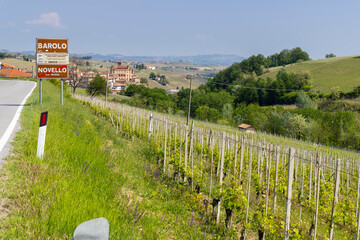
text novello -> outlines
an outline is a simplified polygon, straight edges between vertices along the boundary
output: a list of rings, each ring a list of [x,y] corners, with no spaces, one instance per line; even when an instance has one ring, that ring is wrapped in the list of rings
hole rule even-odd
[[[38,71],[44,73],[50,73],[48,72],[55,73],[65,73],[67,72],[67,68],[38,68]]]

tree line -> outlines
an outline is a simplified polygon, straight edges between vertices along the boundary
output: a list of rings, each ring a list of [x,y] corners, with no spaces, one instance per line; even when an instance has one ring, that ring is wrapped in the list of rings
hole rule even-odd
[[[238,66],[242,73],[249,74],[254,74],[259,76],[265,73],[265,70],[271,67],[284,66],[286,65],[310,60],[308,53],[304,51],[299,47],[297,47],[290,50],[286,49],[282,50],[280,53],[276,53],[265,58],[262,54],[254,55],[238,63],[233,64]]]

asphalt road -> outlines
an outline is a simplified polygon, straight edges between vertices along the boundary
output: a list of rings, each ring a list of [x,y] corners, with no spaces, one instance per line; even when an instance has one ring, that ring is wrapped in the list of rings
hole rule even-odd
[[[31,81],[9,80],[0,80],[0,168],[2,164],[2,160],[8,155],[11,145],[9,144],[14,136],[15,132],[20,129],[19,120],[20,115],[23,108],[25,104],[27,98],[31,93],[35,87],[37,83]]]

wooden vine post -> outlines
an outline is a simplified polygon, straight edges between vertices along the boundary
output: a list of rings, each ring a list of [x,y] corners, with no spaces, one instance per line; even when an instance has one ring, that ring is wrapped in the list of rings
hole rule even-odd
[[[357,227],[356,236],[356,240],[359,240],[360,224],[360,211],[358,208],[357,210]],[[358,181],[360,181],[360,166],[359,164],[358,173]],[[357,199],[357,206],[359,206],[360,204],[360,199]]]
[[[150,138],[152,133],[153,123],[153,117],[151,112],[149,120],[148,134],[148,138]]]
[[[190,136],[190,144],[189,157],[189,161],[191,158],[191,188],[193,191],[193,181],[194,183],[193,174],[194,169],[193,156],[193,145],[194,139],[193,141],[194,135],[194,121],[192,121]]]
[[[358,165],[358,178],[357,193],[356,208],[355,218],[356,217],[358,216],[359,200],[360,183],[360,164],[356,164]]]
[[[287,240],[289,239],[290,219],[291,213],[292,187],[294,175],[294,150],[295,149],[291,148],[289,150],[289,155],[288,174],[287,193],[286,203],[286,207],[284,231],[284,239]]]
[[[243,161],[244,159],[244,153],[246,138],[244,137],[242,137],[241,149],[239,169],[239,184],[241,184],[242,176]]]
[[[332,210],[331,221],[329,238],[331,240],[335,239],[334,238],[334,220],[335,208],[338,201],[339,190],[340,184],[340,172],[341,164],[340,159],[337,159],[336,170],[335,185],[333,203]]]
[[[226,135],[224,131],[222,134],[221,155],[221,160],[220,169],[219,186],[219,190],[221,193],[222,188],[223,178],[224,162],[225,158],[225,141]],[[221,200],[218,204],[217,213],[216,222],[219,223],[220,219],[220,210]]]
[[[316,200],[316,209],[315,213],[314,228],[314,232],[313,239],[315,240],[316,238],[317,230],[318,212],[319,199],[320,191],[320,185],[321,175],[320,177],[321,171],[321,156],[318,152],[317,155],[317,163],[316,161],[317,167],[317,177]]]
[[[252,161],[252,151],[253,139],[251,139],[250,144],[250,151],[248,167],[248,171],[247,186],[247,202],[246,213],[245,226],[247,225],[248,221],[249,209],[250,200],[251,184],[251,179]],[[245,228],[244,235],[244,239],[246,239],[246,227]]]
[[[186,173],[188,160],[188,125],[186,125],[185,140],[185,152],[184,167],[185,173]],[[184,178],[184,182],[186,182],[187,178],[186,174],[185,174]]]
[[[265,208],[265,216],[267,216],[268,204],[269,195],[270,189],[270,184],[271,170],[272,152],[272,145],[270,145],[268,150],[268,154],[267,159],[268,165],[266,184],[266,190],[265,195],[266,193]]]
[[[166,171],[166,159],[167,153],[166,155],[167,151],[167,130],[168,132],[167,127],[167,119],[165,119],[165,131],[164,136],[165,134],[164,149],[164,156],[163,167],[163,171],[164,175]]]
[[[275,174],[274,191],[273,208],[273,212],[275,215],[276,211],[276,206],[277,190],[278,173],[279,166],[280,154],[280,146],[277,146],[276,149],[276,165]]]

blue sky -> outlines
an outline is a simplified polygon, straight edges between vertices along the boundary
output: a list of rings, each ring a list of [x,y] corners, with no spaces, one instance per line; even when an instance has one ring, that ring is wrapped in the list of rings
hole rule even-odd
[[[309,53],[312,59],[324,58],[325,54],[332,53],[338,56],[356,55],[360,53],[360,33],[359,29],[360,17],[360,1],[294,1],[276,0],[268,1],[260,0],[242,1],[184,0],[180,1],[168,0],[134,0],[130,1],[114,0],[64,0],[60,1],[46,0],[0,0],[0,49],[8,49],[12,51],[35,50],[35,38],[69,38],[69,53],[95,53],[106,54],[115,53],[127,55],[147,56],[152,55],[158,56],[173,55],[177,56],[207,54],[234,54],[246,57],[260,53],[267,56],[286,48],[290,49],[298,46]]]

